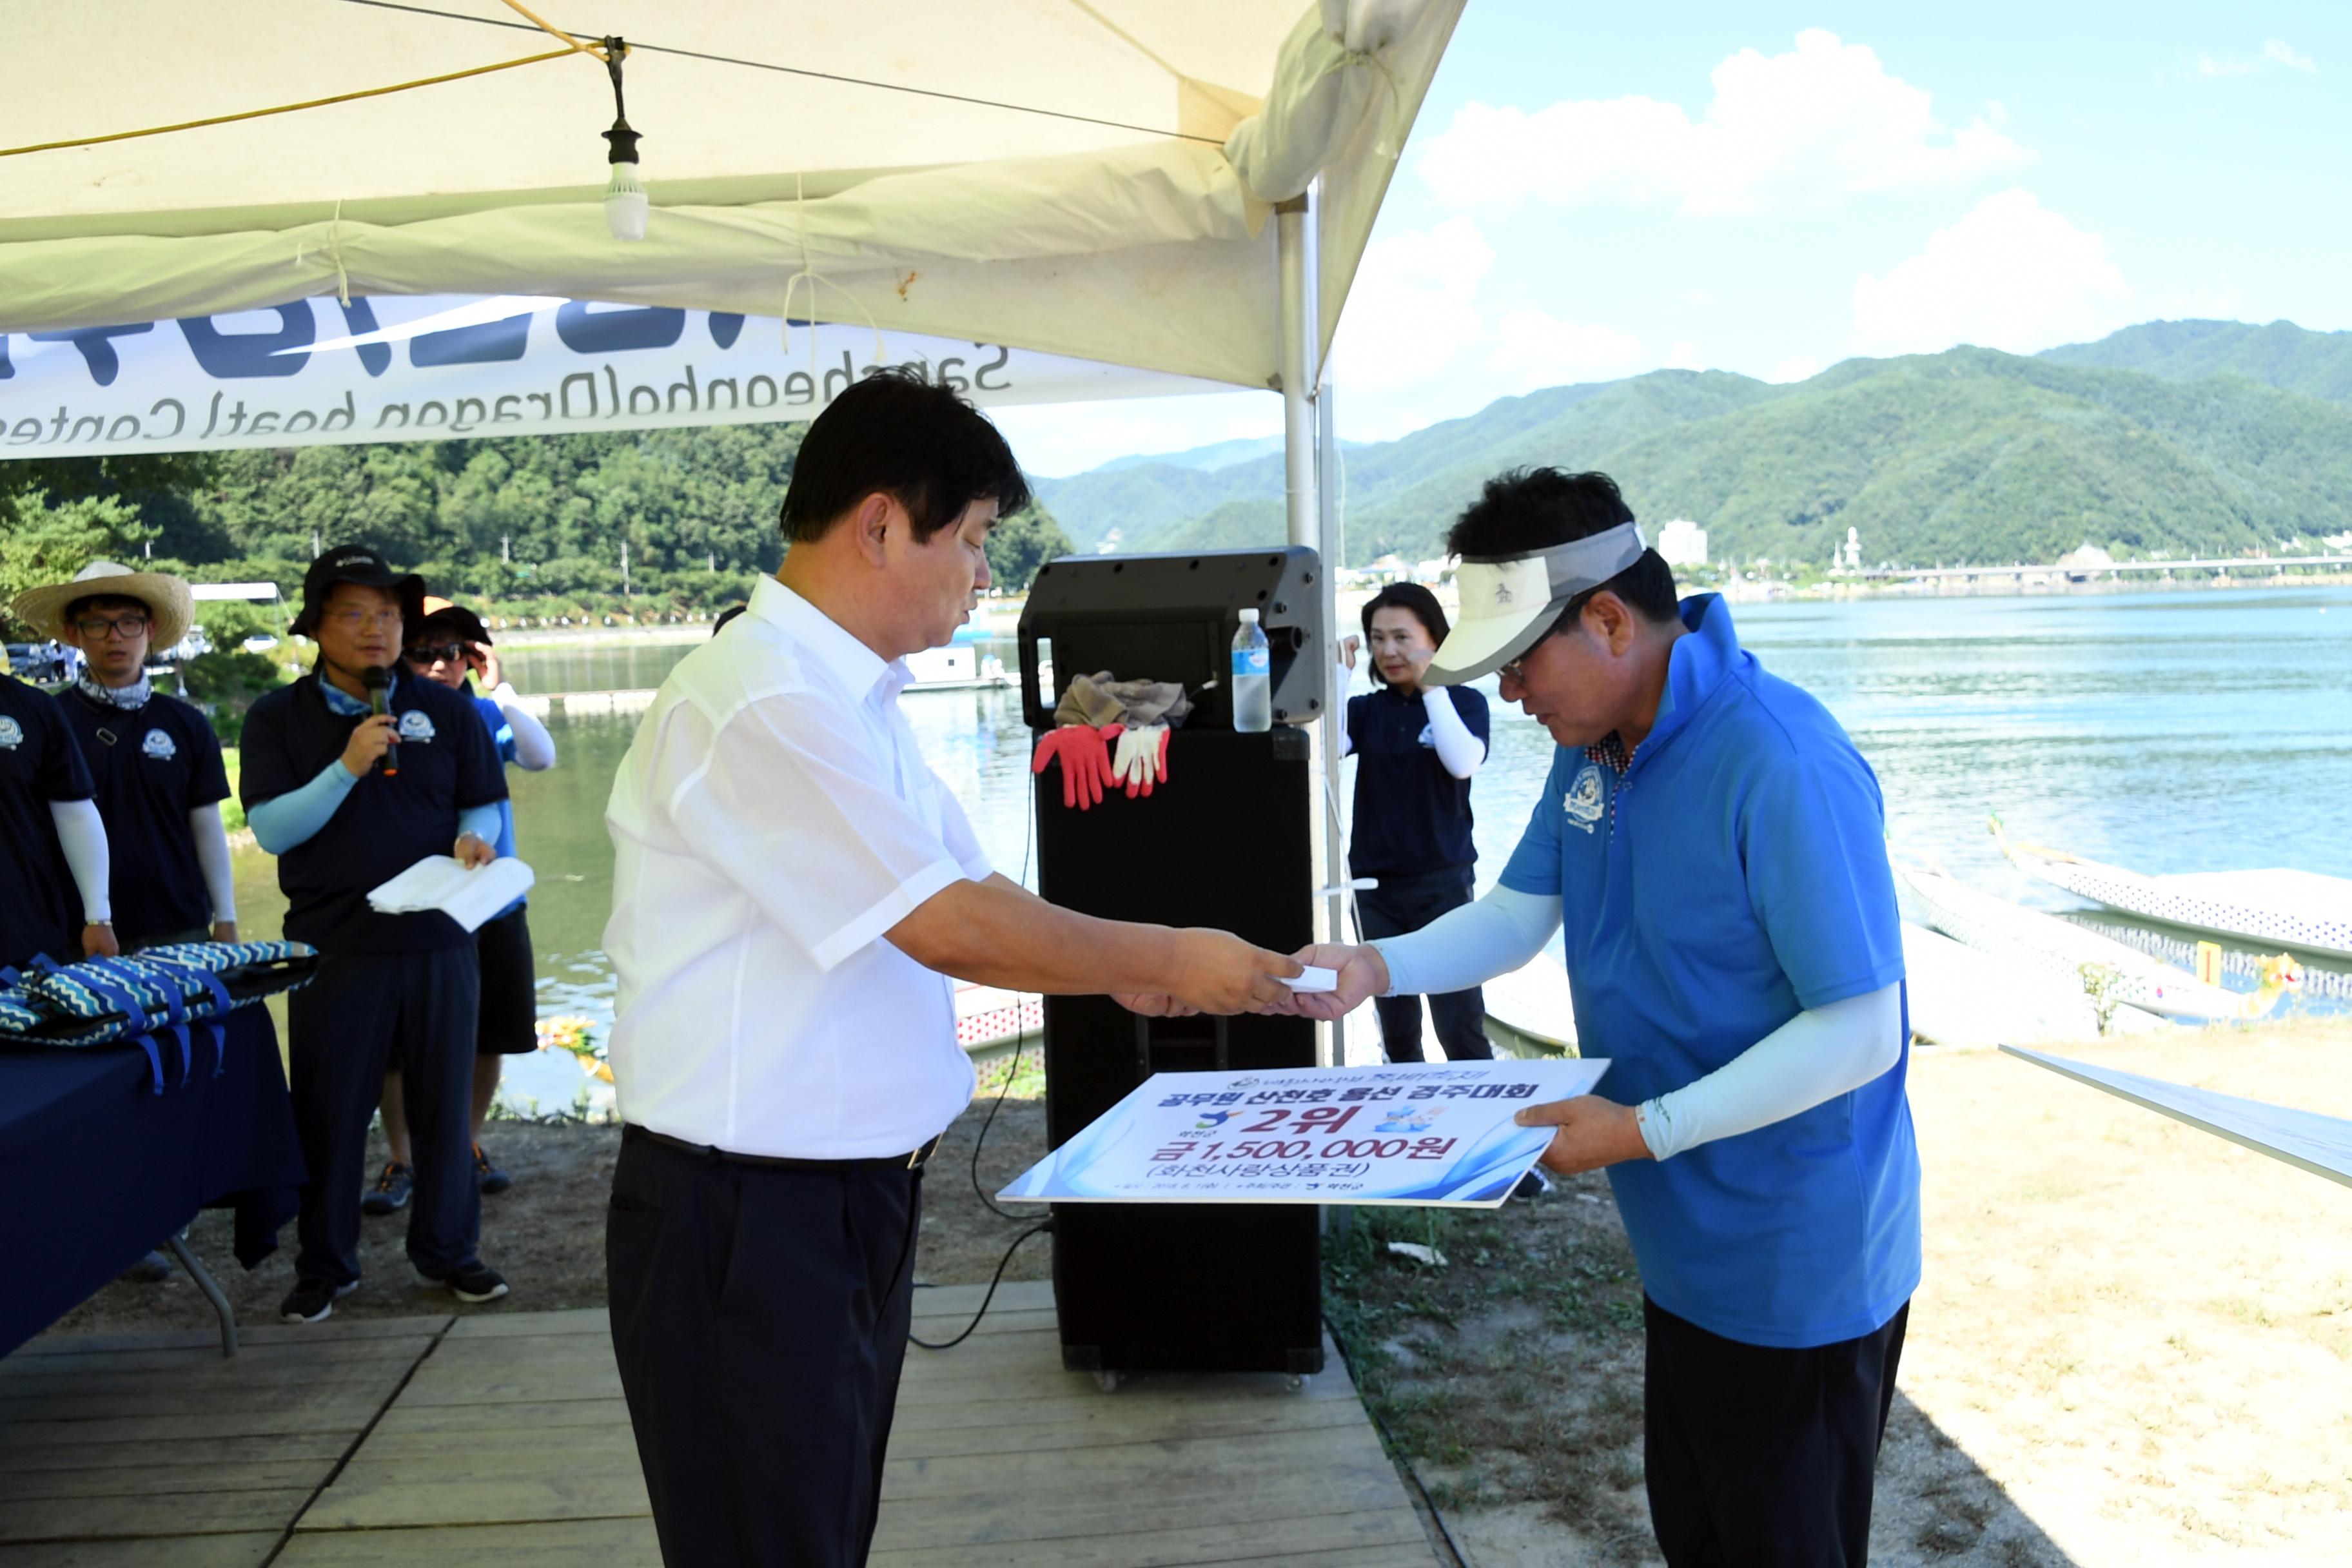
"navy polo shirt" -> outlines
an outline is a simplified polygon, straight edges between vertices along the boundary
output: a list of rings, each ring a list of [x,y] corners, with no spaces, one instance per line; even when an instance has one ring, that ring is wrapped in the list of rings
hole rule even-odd
[[[64,963],[80,958],[81,901],[56,832],[49,804],[89,799],[94,792],[90,775],[57,700],[0,670],[0,965],[18,967],[40,952]]]
[[[319,833],[278,858],[279,884],[289,900],[284,934],[331,953],[418,951],[470,943],[473,936],[439,911],[386,916],[368,907],[366,893],[426,857],[450,854],[463,810],[504,800],[505,787],[493,743],[468,696],[414,676],[395,679],[386,700],[403,737],[394,751],[396,776],[373,772],[356,782]],[[337,760],[365,713],[338,714],[329,706],[315,673],[259,698],[247,713],[243,732],[240,785],[247,811],[303,785]]]
[[[1727,1063],[1801,1011],[1883,989],[1905,978],[1898,918],[1877,780],[1835,720],[1812,696],[1767,672],[1738,645],[1727,607],[1714,595],[1686,599],[1658,718],[1622,776],[1580,750],[1559,749],[1543,796],[1499,881],[1515,891],[1562,897],[1566,961],[1582,1049],[1612,1061],[1601,1092],[1633,1104],[1682,1087]],[[1907,1006],[1901,1057],[1880,1079],[1790,1119],[1657,1161],[1627,1161],[1607,1168],[1647,1292],[1663,1308],[1727,1339],[1770,1347],[1809,1347],[1860,1336],[1884,1324],[1915,1290],[1921,1274],[1917,1158],[1906,1098]]]
[[[56,698],[92,773],[97,805],[109,837],[112,916],[118,935],[125,942],[147,941],[209,926],[215,916],[189,821],[191,810],[225,800],[230,794],[219,743],[204,714],[188,703],[157,693],[135,711],[102,704],[72,687]]]
[[[1350,698],[1346,708],[1346,726],[1358,763],[1349,854],[1350,871],[1359,876],[1403,876],[1475,865],[1470,781],[1453,776],[1437,758],[1423,697],[1404,695],[1394,686],[1379,685],[1370,693]],[[1455,686],[1448,693],[1465,727],[1483,742],[1490,741],[1489,711],[1484,695],[1470,687]]]

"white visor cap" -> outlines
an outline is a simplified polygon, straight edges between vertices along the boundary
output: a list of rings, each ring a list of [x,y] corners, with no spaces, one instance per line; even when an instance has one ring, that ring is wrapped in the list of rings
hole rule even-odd
[[[1460,607],[1454,624],[1422,678],[1428,684],[1462,684],[1488,673],[1523,655],[1549,632],[1570,599],[1609,581],[1635,563],[1648,547],[1637,524],[1631,520],[1600,533],[1539,551],[1505,557],[1464,557],[1454,576]]]

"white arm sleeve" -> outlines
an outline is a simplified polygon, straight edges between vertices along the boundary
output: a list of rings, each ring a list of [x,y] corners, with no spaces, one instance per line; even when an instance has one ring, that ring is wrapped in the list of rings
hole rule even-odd
[[[556,749],[549,731],[523,705],[510,683],[503,682],[489,694],[515,734],[515,763],[527,771],[542,771],[554,765],[557,759]]]
[[[1438,759],[1451,775],[1458,779],[1469,779],[1486,758],[1486,745],[1469,731],[1455,710],[1448,688],[1439,686],[1427,688],[1422,695]]]
[[[109,845],[103,822],[93,800],[51,801],[48,807],[69,868],[80,895],[85,921],[111,920],[110,886],[110,868]]]
[[[1346,721],[1346,706],[1353,674],[1352,669],[1342,661],[1335,667],[1336,679],[1334,701],[1339,711],[1339,755],[1343,758],[1352,753],[1352,738]]]
[[[188,815],[195,852],[210,900],[214,922],[233,921],[236,919],[233,864],[219,803],[214,802],[192,808]]]
[[[1392,995],[1443,994],[1467,989],[1519,968],[1538,954],[1561,925],[1562,901],[1558,895],[1536,895],[1497,887],[1480,900],[1450,911],[1418,931],[1373,942],[1389,968]]]
[[[1900,984],[1804,1011],[1723,1066],[1683,1088],[1644,1102],[1637,1109],[1641,1131],[1654,1158],[1664,1160],[1701,1143],[1746,1132],[1790,1118],[1872,1081],[1894,1067],[1902,1052]]]

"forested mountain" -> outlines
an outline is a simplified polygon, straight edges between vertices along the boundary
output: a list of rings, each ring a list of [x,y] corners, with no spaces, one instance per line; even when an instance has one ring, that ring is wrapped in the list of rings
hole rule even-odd
[[[1685,516],[1706,526],[1717,559],[1825,563],[1850,526],[1860,530],[1866,559],[1909,564],[2046,561],[2087,541],[2124,554],[2257,550],[2352,528],[2352,407],[2319,394],[2352,375],[2352,334],[2311,334],[2286,324],[2153,323],[2034,359],[1967,347],[1935,355],[1846,362],[1797,385],[1774,385],[1724,373],[1657,372],[1621,382],[1556,388],[1496,402],[1475,416],[1347,453],[1347,559],[1358,564],[1392,552],[1412,560],[1438,554],[1445,527],[1487,476],[1515,466],[1544,463],[1611,471],[1648,523]],[[1150,463],[1049,482],[1043,488],[1067,532],[1083,546],[1118,528],[1123,550],[1261,544],[1283,538],[1279,457],[1203,473]]]
[[[2339,403],[2352,404],[2352,331],[2312,332],[2283,320],[2260,326],[2236,321],[2191,320],[2150,322],[2125,329],[2095,342],[2067,345],[2047,351],[2041,357],[2066,364],[2140,371],[2176,381],[2233,374],[2274,387]]]
[[[742,598],[757,573],[772,570],[782,558],[778,513],[804,425],[777,424],[488,440],[259,449],[158,458],[0,463],[0,585],[74,570],[93,552],[170,560],[201,580],[274,580],[291,592],[318,548],[358,540],[425,574],[435,593],[469,595],[530,615],[710,608]],[[1047,515],[1034,512],[1001,524],[990,552],[992,569],[1012,586],[1024,585],[1039,563],[1071,547]]]

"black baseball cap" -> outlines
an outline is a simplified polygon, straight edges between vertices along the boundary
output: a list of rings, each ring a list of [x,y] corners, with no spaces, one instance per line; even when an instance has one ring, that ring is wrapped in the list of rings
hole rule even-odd
[[[487,626],[476,612],[465,606],[439,597],[428,596],[422,601],[423,626],[427,629],[437,627],[473,643],[489,645],[493,640]],[[415,637],[418,628],[412,626],[408,635]]]
[[[353,544],[330,548],[310,563],[304,580],[301,609],[289,626],[293,635],[313,636],[319,612],[335,584],[345,583],[393,590],[400,595],[404,620],[412,624],[423,620],[424,580],[417,574],[397,572],[379,552],[364,545]]]

